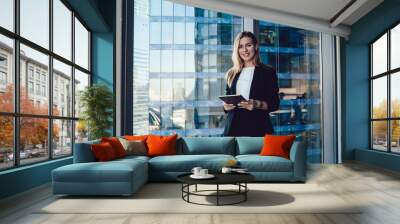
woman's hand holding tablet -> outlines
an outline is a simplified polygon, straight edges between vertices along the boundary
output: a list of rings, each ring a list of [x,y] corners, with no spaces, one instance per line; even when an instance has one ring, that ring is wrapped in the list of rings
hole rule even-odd
[[[224,104],[231,104],[235,106],[241,102],[243,101],[247,101],[248,100],[243,97],[243,96],[239,94],[240,95],[229,95],[219,96],[220,99],[226,103]]]

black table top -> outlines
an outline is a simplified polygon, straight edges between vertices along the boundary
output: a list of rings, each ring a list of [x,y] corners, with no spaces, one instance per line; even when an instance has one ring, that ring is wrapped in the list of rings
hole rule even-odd
[[[183,183],[190,184],[227,184],[246,183],[251,182],[255,180],[254,176],[248,173],[228,173],[224,174],[220,173],[214,173],[212,174],[216,177],[209,179],[194,179],[189,176],[193,173],[188,173],[186,174],[178,175],[177,180]]]

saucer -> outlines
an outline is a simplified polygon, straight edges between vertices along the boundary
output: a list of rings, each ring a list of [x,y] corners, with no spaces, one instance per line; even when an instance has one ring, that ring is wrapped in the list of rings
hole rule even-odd
[[[190,178],[197,179],[210,179],[215,177],[215,176],[211,174],[203,175],[196,175],[192,174],[191,176],[190,174]]]
[[[249,169],[243,168],[235,168],[237,169],[232,169],[232,172],[239,173],[249,173],[248,170]]]
[[[248,174],[249,172],[246,170],[233,170],[232,172],[244,174]]]

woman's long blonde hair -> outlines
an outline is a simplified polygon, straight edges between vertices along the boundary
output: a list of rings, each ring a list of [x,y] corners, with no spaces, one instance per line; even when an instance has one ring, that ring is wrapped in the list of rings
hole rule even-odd
[[[256,66],[257,65],[258,66],[262,64],[259,53],[259,47],[257,39],[253,33],[247,31],[243,31],[236,36],[234,43],[232,54],[232,58],[233,66],[227,71],[226,75],[226,79],[229,87],[231,87],[232,83],[235,78],[237,74],[239,74],[244,66],[244,61],[240,58],[239,54],[239,50],[240,40],[244,37],[248,37],[252,39],[253,44],[255,48],[255,54],[253,59]]]

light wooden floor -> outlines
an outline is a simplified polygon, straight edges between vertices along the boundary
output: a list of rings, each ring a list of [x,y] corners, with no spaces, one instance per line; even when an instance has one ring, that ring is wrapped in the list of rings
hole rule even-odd
[[[159,223],[166,224],[195,223],[202,224],[217,224],[224,223],[235,224],[240,223],[251,224],[268,223],[272,224],[277,223],[302,223],[306,224],[321,223],[359,223],[400,224],[400,173],[395,173],[357,163],[348,163],[343,165],[312,165],[308,173],[308,182],[316,183],[325,187],[347,201],[361,201],[366,204],[361,213],[353,214],[235,214],[115,214],[37,214],[33,213],[37,207],[42,205],[49,201],[54,200],[50,190],[50,185],[43,186],[33,190],[5,200],[0,202],[0,223],[27,223],[31,224],[70,223],[79,223],[90,224],[94,223],[115,224],[155,224]]]

